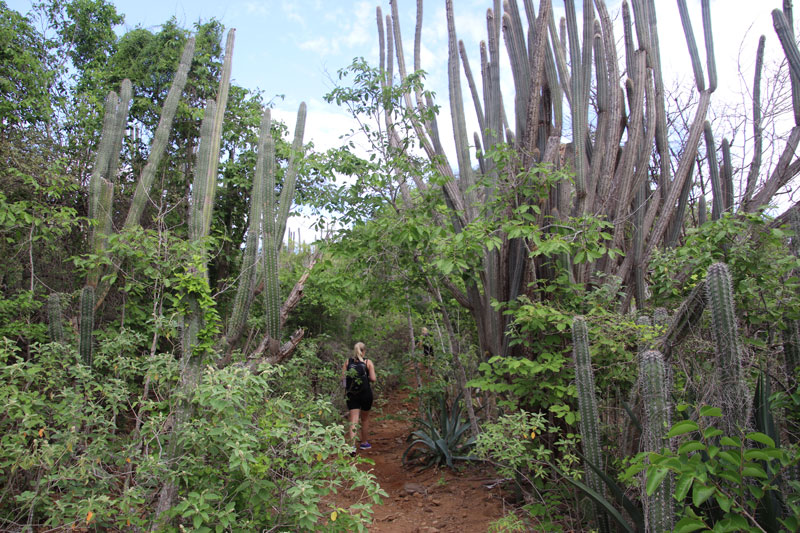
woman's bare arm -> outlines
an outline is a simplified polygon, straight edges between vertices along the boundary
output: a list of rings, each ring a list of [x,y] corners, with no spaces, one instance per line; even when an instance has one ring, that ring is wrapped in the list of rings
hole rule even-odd
[[[368,375],[370,382],[375,382],[377,378],[376,377],[376,373],[374,367],[374,366],[371,360],[368,360],[367,363]]]

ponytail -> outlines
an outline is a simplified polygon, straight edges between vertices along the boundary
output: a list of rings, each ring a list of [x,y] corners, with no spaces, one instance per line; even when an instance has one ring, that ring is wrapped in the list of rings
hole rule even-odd
[[[363,360],[364,358],[365,348],[365,344],[362,342],[357,342],[354,347],[353,354],[355,359],[358,360]]]

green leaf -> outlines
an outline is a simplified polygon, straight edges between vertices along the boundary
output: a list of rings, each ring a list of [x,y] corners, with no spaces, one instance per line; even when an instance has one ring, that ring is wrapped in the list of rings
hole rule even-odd
[[[729,512],[732,504],[732,500],[724,494],[718,492],[714,495],[716,500],[721,509],[725,512]]]
[[[668,433],[666,438],[670,438],[699,430],[697,423],[691,420],[685,420],[674,424]]]
[[[745,437],[750,440],[763,444],[771,448],[775,448],[775,443],[773,439],[767,435],[763,433],[757,432],[750,432]]]
[[[648,496],[651,496],[655,491],[669,472],[670,471],[664,468],[657,469],[652,467],[649,468],[647,473],[646,488],[646,492]]]
[[[675,484],[674,494],[674,498],[679,502],[683,501],[692,485],[695,476],[691,473],[683,473],[678,479]]]
[[[720,440],[720,444],[726,446],[730,446],[740,448],[741,446],[741,441],[736,437],[723,436]]]
[[[678,522],[674,530],[674,533],[687,533],[706,528],[705,524],[700,520],[696,518],[692,517],[685,517]]]
[[[686,455],[692,452],[700,450],[705,449],[705,445],[700,442],[695,440],[691,440],[686,442],[679,447],[678,452],[679,455]]]
[[[699,506],[709,498],[713,495],[716,489],[712,486],[708,487],[703,485],[699,483],[695,483],[693,488],[692,497],[692,501],[694,506]]]
[[[748,464],[743,467],[742,472],[743,476],[751,477],[755,477],[765,479],[768,477],[767,475],[761,467],[754,464]]]
[[[707,406],[702,406],[699,411],[700,416],[704,416],[721,417],[722,413],[721,409],[717,407]]]
[[[769,454],[763,450],[759,449],[749,449],[744,452],[744,456],[746,460],[750,461],[751,460],[758,460],[767,461],[771,459],[770,454]]]
[[[719,457],[733,465],[738,467],[741,462],[740,456],[732,451],[730,450],[723,450],[719,452]]]

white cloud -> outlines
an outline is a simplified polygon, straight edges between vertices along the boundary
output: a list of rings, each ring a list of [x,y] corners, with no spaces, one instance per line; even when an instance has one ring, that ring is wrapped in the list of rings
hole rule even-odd
[[[306,26],[306,22],[304,18],[299,11],[298,7],[295,3],[291,2],[282,2],[282,9],[287,19],[304,27]]]
[[[313,52],[319,56],[335,55],[339,53],[339,47],[338,42],[332,40],[326,37],[320,36],[320,37],[299,43],[298,45],[300,49]]]
[[[256,1],[248,1],[244,3],[244,8],[245,12],[251,15],[253,14],[260,15],[267,15],[269,12],[265,3]]]

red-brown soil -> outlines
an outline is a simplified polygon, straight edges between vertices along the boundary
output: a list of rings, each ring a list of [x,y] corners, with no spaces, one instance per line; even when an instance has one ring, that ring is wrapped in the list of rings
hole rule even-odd
[[[392,391],[385,402],[380,402],[373,408],[370,432],[371,449],[357,452],[362,456],[371,459],[375,464],[363,464],[359,466],[375,475],[381,487],[388,495],[381,505],[373,507],[373,522],[369,529],[370,533],[486,532],[490,523],[503,516],[505,505],[500,487],[495,485],[497,476],[489,465],[456,463],[458,470],[430,468],[420,472],[418,468],[404,467],[400,460],[408,444],[406,439],[413,429],[412,421],[416,414],[416,404],[408,400],[408,394],[402,391]]]

